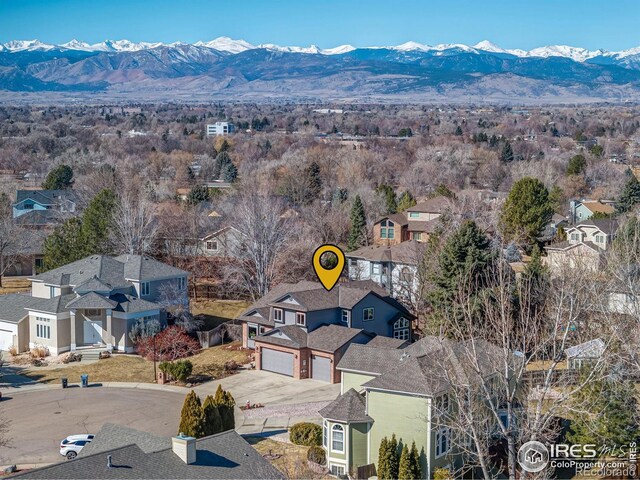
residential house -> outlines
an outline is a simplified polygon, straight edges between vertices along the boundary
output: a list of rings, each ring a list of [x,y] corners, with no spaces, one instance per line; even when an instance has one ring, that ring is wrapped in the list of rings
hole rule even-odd
[[[3,257],[0,261],[0,265],[4,271],[4,277],[34,275],[37,271],[43,267],[43,248],[47,233],[41,230],[22,229],[15,233],[14,240],[10,244],[5,252]]]
[[[356,343],[368,343],[379,337],[391,337],[383,340],[398,345],[412,340],[411,324],[415,317],[401,304],[395,300],[373,282],[341,282],[328,292],[317,282],[302,281],[295,284],[280,284],[242,313],[238,319],[243,324],[243,346],[255,349],[255,368],[279,373],[299,379],[312,378],[335,383],[340,382],[340,373],[335,367],[349,345]]]
[[[197,236],[190,235],[181,237],[164,238],[164,247],[165,251],[176,257],[189,256],[194,257],[209,257],[232,258],[237,257],[241,252],[244,247],[244,235],[234,227],[230,226],[226,226],[212,231],[209,229],[202,228]],[[179,235],[184,232],[178,232]]]
[[[574,224],[589,219],[596,214],[609,216],[615,213],[614,201],[610,200],[572,200],[570,203],[570,221]]]
[[[13,478],[36,479],[159,479],[283,479],[286,477],[274,467],[245,440],[233,430],[197,439],[179,434],[171,438],[158,436],[126,427],[107,423],[100,430],[91,442],[84,446],[76,459],[34,469],[18,474]]]
[[[388,294],[399,300],[410,303],[416,301],[419,294],[419,287],[418,268],[426,247],[424,243],[412,240],[389,246],[376,245],[363,247],[352,252],[346,254],[349,280],[371,280],[386,290]]]
[[[574,267],[581,266],[596,271],[602,270],[605,260],[604,252],[611,247],[612,242],[615,238],[618,227],[618,220],[612,219],[586,220],[566,229],[567,240],[562,242],[545,246],[547,254],[547,264],[552,272]]]
[[[377,467],[380,442],[383,437],[390,438],[394,433],[398,441],[409,446],[415,441],[420,457],[422,478],[429,479],[436,468],[458,468],[461,458],[452,443],[452,430],[439,420],[442,413],[455,411],[454,397],[450,397],[452,376],[460,375],[461,385],[473,378],[463,344],[435,337],[426,337],[404,348],[354,344],[349,347],[336,367],[341,373],[341,393],[336,400],[319,411],[323,419],[323,446],[326,450],[328,467],[333,475],[350,474],[357,479],[358,468],[373,464]],[[480,365],[483,378],[490,378],[500,367],[493,368],[490,358],[493,346],[485,344],[481,352]]]
[[[596,364],[601,358],[606,348],[604,341],[598,338],[565,349],[565,354],[567,362],[567,368],[573,370],[580,370],[587,366]]]
[[[413,240],[426,242],[431,234],[435,231],[439,223],[437,220],[450,206],[450,199],[443,196],[438,196],[417,204],[404,212],[386,215],[382,217],[374,224],[373,231],[373,243],[377,245],[394,245],[409,240]]]
[[[166,312],[158,301],[184,303],[187,293],[187,272],[145,256],[123,255],[116,257],[93,255],[61,267],[31,277],[31,294],[0,295],[0,349],[6,349],[12,346],[21,351],[38,346],[46,346],[53,355],[83,347],[100,346],[110,350],[132,352],[134,346],[128,334],[135,322],[155,319],[161,322],[166,322]]]
[[[65,218],[76,213],[78,205],[78,198],[76,193],[70,189],[65,190],[18,190],[16,194],[16,201],[13,205],[13,218],[17,220],[21,225],[38,227],[58,223],[61,218]]]

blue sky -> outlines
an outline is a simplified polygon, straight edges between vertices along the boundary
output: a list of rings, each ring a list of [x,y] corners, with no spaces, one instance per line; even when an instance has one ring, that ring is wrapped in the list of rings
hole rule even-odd
[[[411,40],[429,44],[444,43],[460,43],[473,44],[486,38],[503,47],[528,49],[549,44],[565,44],[594,49],[620,50],[640,45],[640,0],[397,0],[297,0],[263,1],[245,0],[102,0],[0,0],[0,42],[16,39],[37,39],[50,43],[62,43],[75,38],[92,43],[108,39],[128,39],[134,41],[193,42],[223,36],[244,39],[252,43],[274,43],[284,45],[317,45],[324,48],[345,44],[358,46],[399,44]]]

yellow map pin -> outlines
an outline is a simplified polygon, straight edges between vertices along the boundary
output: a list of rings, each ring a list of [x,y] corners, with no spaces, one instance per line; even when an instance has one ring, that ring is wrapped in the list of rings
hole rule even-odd
[[[326,290],[329,291],[335,286],[341,275],[345,266],[345,255],[339,247],[331,244],[325,244],[316,249],[313,255],[313,268],[318,278]],[[321,260],[322,255],[329,252],[335,254],[337,261],[335,266],[327,268],[322,265]]]

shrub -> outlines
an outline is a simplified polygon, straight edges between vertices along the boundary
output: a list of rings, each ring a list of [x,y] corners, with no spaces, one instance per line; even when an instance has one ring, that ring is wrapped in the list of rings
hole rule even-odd
[[[192,363],[188,360],[180,360],[173,362],[167,362],[165,361],[160,363],[159,368],[160,370],[169,376],[174,378],[180,381],[184,381],[191,375],[193,368]]]
[[[453,478],[449,469],[445,468],[438,468],[434,471],[433,478],[436,480],[449,480]]]
[[[239,369],[240,365],[235,361],[231,360],[224,363],[224,371],[227,372],[233,372]]]
[[[308,461],[321,465],[326,465],[326,453],[324,449],[320,446],[315,445],[308,448],[307,457]]]
[[[9,347],[8,352],[11,356],[15,356],[18,355],[18,352],[16,347],[12,345],[13,346]]]
[[[199,351],[201,347],[199,342],[184,331],[182,327],[174,325],[163,330],[155,335],[156,343],[155,347],[156,359],[167,359],[171,361],[187,357],[193,355]],[[145,336],[136,338],[136,349],[138,354],[152,361],[154,353],[153,336]]]
[[[322,427],[316,424],[307,422],[301,422],[293,425],[290,430],[290,440],[294,445],[311,446],[320,446],[322,443]]]
[[[43,346],[36,346],[30,350],[30,354],[31,358],[37,359],[42,358],[49,356],[49,351],[47,347]]]
[[[83,355],[72,352],[68,352],[65,356],[62,357],[62,362],[63,364],[67,364],[73,362],[80,362],[82,358],[82,356]]]

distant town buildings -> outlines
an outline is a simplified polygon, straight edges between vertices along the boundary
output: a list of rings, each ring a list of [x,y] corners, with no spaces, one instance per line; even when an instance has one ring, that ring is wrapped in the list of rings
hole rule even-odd
[[[206,135],[213,135],[218,136],[231,134],[234,132],[235,128],[234,124],[227,122],[217,122],[214,124],[206,124]]]

